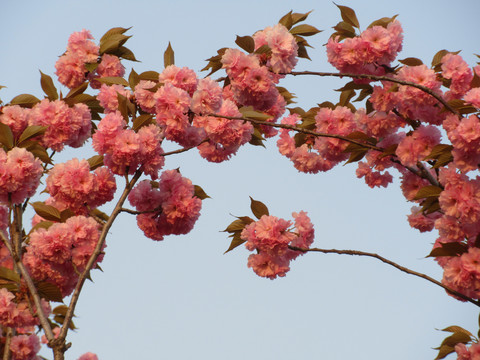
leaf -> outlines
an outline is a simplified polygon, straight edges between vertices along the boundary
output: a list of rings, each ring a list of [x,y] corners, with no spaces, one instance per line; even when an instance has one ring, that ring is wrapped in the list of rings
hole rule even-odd
[[[441,187],[432,185],[428,185],[419,189],[414,198],[414,200],[417,200],[429,197],[438,197],[443,190]]]
[[[353,9],[349,8],[350,7],[338,5],[334,3],[340,10],[341,12],[341,16],[344,21],[357,28],[359,28],[359,23],[356,15]]]
[[[386,17],[381,18],[374,21],[367,27],[367,29],[376,26],[381,26],[385,28],[389,25],[388,24],[394,21],[398,15],[398,14],[390,18]]]
[[[127,28],[117,27],[109,29],[102,37],[101,36],[100,43],[102,43],[109,39],[111,36],[124,33],[130,29],[131,29],[131,27]]]
[[[146,126],[152,124],[153,116],[154,115],[148,114],[143,114],[139,116],[133,121],[133,125],[132,129],[136,132],[138,132],[138,130],[144,126]]]
[[[243,36],[241,37],[237,35],[235,42],[239,47],[249,53],[253,53],[255,49],[255,43],[253,37],[249,36]]]
[[[141,80],[145,80],[154,81],[158,82],[159,77],[159,73],[155,71],[145,71],[138,75],[139,79]]]
[[[469,331],[459,326],[453,325],[454,326],[450,326],[441,330],[442,331],[450,332],[455,333],[463,333],[468,335],[469,336],[474,336]]]
[[[91,172],[92,171],[99,167],[103,166],[103,155],[97,155],[93,156],[87,160],[89,164],[90,168]]]
[[[439,247],[434,248],[427,257],[438,257],[447,256],[451,257],[454,256],[458,256],[468,251],[467,245],[457,242],[453,242],[449,243],[440,243],[441,246]]]
[[[45,148],[42,146],[36,141],[27,141],[18,146],[23,147],[29,151],[36,157],[46,164],[52,164],[52,161]]]
[[[467,343],[471,341],[471,336],[464,332],[456,332],[451,335],[443,340],[441,346],[447,345],[448,346],[454,346],[459,343]]]
[[[65,98],[72,98],[78,95],[83,93],[87,88],[89,83],[85,82],[83,83],[77,87],[70,90],[70,91],[66,96]]]
[[[228,227],[224,230],[222,231],[225,232],[234,233],[238,231],[242,231],[245,227],[247,224],[243,221],[241,219],[237,219],[227,226]]]
[[[61,222],[63,223],[70,218],[77,215],[73,212],[73,211],[67,208],[68,209],[62,210],[60,216],[61,214]]]
[[[290,12],[286,14],[279,20],[279,24],[285,26],[289,31],[293,25],[293,21],[292,12],[291,10]]]
[[[48,301],[61,302],[63,301],[63,297],[59,288],[55,285],[51,283],[44,281],[43,281],[36,284],[37,289],[40,296],[41,297]]]
[[[207,198],[211,198],[205,192],[199,185],[194,185],[194,196],[202,200],[206,199]]]
[[[169,66],[170,65],[174,65],[174,52],[171,46],[171,43],[169,42],[168,46],[164,53],[164,66],[165,68]]]
[[[108,221],[109,220],[109,216],[108,215],[97,208],[94,209],[94,210],[90,212],[92,214],[104,221]]]
[[[300,58],[304,58],[310,60],[312,60],[311,59],[308,54],[306,48],[303,44],[298,44],[298,57]]]
[[[250,205],[253,214],[254,214],[257,219],[259,219],[264,215],[269,215],[269,213],[268,209],[266,205],[259,201],[254,200],[251,196],[250,198],[251,202],[251,207]]]
[[[272,116],[252,109],[254,108],[250,106],[246,106],[248,107],[243,107],[239,109],[239,110],[243,117],[255,120],[258,120],[265,121],[271,118],[272,118]]]
[[[115,84],[120,85],[127,87],[129,86],[129,83],[124,78],[120,77],[100,77],[102,78],[98,78],[94,79],[96,80],[107,85],[111,85]]]
[[[442,48],[442,50],[438,51],[434,56],[431,63],[432,67],[436,67],[436,66],[441,64],[441,61],[444,56],[450,52]]]
[[[114,51],[113,51],[110,53],[120,58],[122,58],[126,60],[138,62],[138,61],[135,57],[134,53],[129,49],[124,46],[120,46],[119,48]]]
[[[32,126],[28,126],[22,133],[19,138],[17,146],[18,146],[23,142],[33,138],[44,134],[47,129],[47,127],[43,126],[34,125]]]
[[[241,245],[247,241],[241,238],[241,236],[240,232],[236,232],[232,238],[232,240],[229,247],[224,253],[225,254],[231,251],[237,247]]]
[[[319,30],[315,27],[311,25],[306,24],[302,24],[294,27],[290,30],[291,35],[311,36],[321,32],[321,30]]]
[[[345,90],[344,92],[343,90],[340,96],[339,105],[342,106],[346,106],[349,102],[352,97],[356,94],[354,90]]]
[[[360,150],[352,151],[350,156],[348,160],[346,161],[344,165],[348,165],[347,164],[360,161],[365,156],[368,151],[368,149],[362,149]]]
[[[47,96],[49,100],[53,101],[58,99],[58,95],[56,87],[54,85],[52,78],[49,76],[40,71],[41,75],[41,86],[43,90]]]
[[[306,13],[295,13],[291,14],[293,21],[293,25],[299,22],[304,21],[313,10],[310,11]]]
[[[139,75],[135,72],[133,68],[132,69],[129,75],[128,81],[131,89],[134,91],[136,86],[140,81]]]
[[[254,54],[256,54],[260,55],[265,54],[265,55],[270,56],[272,52],[272,49],[267,45],[262,45],[262,46],[258,48],[258,49],[254,51]]]
[[[68,307],[65,305],[60,305],[56,307],[52,310],[52,313],[56,315],[60,315],[65,316],[68,310]]]
[[[56,208],[50,205],[47,205],[43,202],[35,202],[31,204],[38,215],[46,220],[54,221],[56,222],[60,222],[61,220],[61,216],[60,211]]]
[[[105,53],[111,53],[116,51],[132,36],[127,36],[120,33],[118,33],[110,36],[104,41],[100,41],[100,47],[99,52],[101,56]]]
[[[415,66],[422,65],[423,63],[420,59],[413,57],[409,57],[401,60],[397,60],[401,63],[408,66]]]
[[[54,224],[53,222],[49,221],[42,221],[33,226],[29,233],[30,234],[39,229],[44,228],[42,229],[47,229]]]
[[[34,106],[36,104],[40,102],[40,100],[36,97],[30,94],[22,94],[13,98],[10,103],[12,105],[18,105],[24,107],[30,108]]]
[[[439,347],[439,352],[434,360],[439,360],[444,358],[455,351],[454,347],[446,345],[442,345],[444,346]]]
[[[0,267],[0,279],[11,281],[16,283],[20,283],[21,279],[19,275],[14,271],[10,269],[4,267]]]
[[[13,148],[14,142],[13,134],[9,126],[5,125],[7,124],[0,123],[0,143],[4,145],[5,146],[7,150]]]

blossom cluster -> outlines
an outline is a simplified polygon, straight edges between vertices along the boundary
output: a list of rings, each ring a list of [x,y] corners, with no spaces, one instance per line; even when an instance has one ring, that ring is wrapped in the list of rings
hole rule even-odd
[[[195,190],[191,181],[183,176],[176,170],[168,170],[163,172],[158,183],[154,186],[150,181],[146,180],[141,181],[130,193],[128,197],[129,202],[141,213],[137,215],[137,225],[144,232],[145,236],[154,240],[163,240],[164,236],[173,234],[176,235],[188,233],[193,227],[200,214],[201,206],[201,199],[195,196]]]
[[[264,215],[257,221],[251,223],[245,227],[241,233],[241,239],[246,241],[245,246],[249,251],[257,251],[257,254],[251,254],[248,259],[248,266],[259,276],[274,279],[278,276],[283,278],[290,269],[289,265],[292,260],[303,254],[301,251],[291,250],[289,246],[308,249],[312,243],[314,238],[314,230],[310,220],[306,213],[302,211],[298,213],[291,213],[294,219],[294,223],[274,216]]]

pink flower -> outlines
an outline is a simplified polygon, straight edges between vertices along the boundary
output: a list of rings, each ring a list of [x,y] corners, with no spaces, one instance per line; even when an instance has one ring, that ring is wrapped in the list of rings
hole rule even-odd
[[[290,270],[289,262],[304,253],[288,249],[288,245],[304,248],[309,248],[313,241],[314,233],[313,226],[305,212],[301,212],[292,214],[295,219],[295,224],[296,230],[291,228],[292,223],[274,216],[264,215],[257,221],[251,223],[244,228],[241,234],[241,238],[246,241],[245,246],[249,251],[257,251],[257,254],[250,255],[248,259],[248,264],[258,276],[274,279],[278,276],[283,277]]]
[[[12,360],[33,360],[38,359],[36,355],[40,349],[40,342],[38,337],[34,334],[28,336],[24,335],[14,336],[11,341],[10,348],[12,355]]]
[[[455,98],[459,98],[463,96],[470,88],[470,84],[473,78],[473,74],[467,63],[463,59],[460,55],[456,54],[448,53],[443,57],[441,61],[442,65],[442,76],[447,79],[451,79],[450,87],[449,96]]]
[[[415,166],[417,162],[422,160],[431,153],[431,151],[435,145],[439,144],[441,137],[440,132],[437,127],[431,126],[420,126],[409,136],[407,136],[401,140],[395,152],[402,164],[408,166]]]
[[[469,103],[476,107],[476,108],[480,108],[480,88],[476,87],[478,88],[473,88],[466,93],[464,97],[465,102]]]
[[[44,146],[56,151],[61,151],[67,145],[74,147],[80,147],[90,137],[91,123],[91,115],[88,107],[84,104],[76,104],[71,109],[67,104],[60,100],[51,101],[44,99],[33,108],[29,120],[29,125],[37,125],[46,126],[47,130],[40,138],[40,143]]]
[[[289,33],[286,27],[280,24],[277,24],[273,27],[268,27],[261,31],[255,33],[253,37],[255,41],[255,50],[264,45],[268,45],[272,52],[267,61],[267,66],[275,73],[288,73],[293,69],[297,62],[297,56],[298,46],[293,35]]]
[[[155,105],[154,92],[148,90],[154,88],[156,84],[152,81],[141,80],[136,86],[134,93],[135,99],[137,103],[143,111],[150,113],[154,113],[155,109]]]
[[[121,85],[116,84],[109,86],[105,84],[100,85],[100,90],[97,96],[101,106],[104,108],[106,113],[114,112],[118,110],[119,105],[118,98],[118,94],[130,98],[130,92]]]
[[[192,96],[197,87],[197,77],[194,71],[186,67],[180,68],[174,65],[168,65],[164,70],[159,76],[159,82],[164,84],[169,83],[176,87],[186,91],[190,96]]]
[[[10,127],[14,136],[18,138],[28,125],[28,119],[30,115],[31,109],[21,107],[17,105],[13,105],[11,106],[4,106],[1,110],[0,118],[0,122]]]
[[[80,356],[77,360],[98,360],[98,356],[96,354],[89,352],[86,353]]]
[[[222,103],[222,90],[217,82],[209,78],[204,78],[199,81],[197,88],[193,94],[191,106],[191,110],[197,114],[201,114],[214,113],[218,111]]]
[[[32,153],[23,148],[19,148],[15,147],[7,153],[0,149],[0,201],[7,204],[11,201],[15,204],[22,203],[25,199],[34,195],[43,173],[43,168],[40,160],[35,158]]]

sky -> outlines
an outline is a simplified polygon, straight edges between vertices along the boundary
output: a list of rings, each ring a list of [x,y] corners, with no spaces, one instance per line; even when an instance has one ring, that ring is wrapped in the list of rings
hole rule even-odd
[[[202,214],[192,232],[183,236],[169,236],[159,243],[145,238],[131,215],[122,214],[110,232],[101,271],[92,273],[93,283],[86,282],[77,308],[75,322],[78,330],[67,337],[73,344],[65,359],[76,359],[87,350],[96,353],[101,360],[138,358],[179,360],[194,359],[356,359],[434,359],[438,345],[447,334],[438,330],[454,324],[462,326],[474,333],[478,331],[478,309],[449,297],[442,289],[421,279],[405,274],[374,259],[341,255],[309,253],[294,261],[287,276],[273,281],[257,277],[246,265],[249,252],[241,248],[224,255],[229,243],[226,233],[221,232],[236,216],[251,215],[249,196],[266,203],[272,215],[290,219],[293,211],[307,211],[314,224],[316,234],[314,246],[375,252],[409,268],[441,280],[441,268],[427,257],[437,233],[421,234],[408,226],[406,219],[412,205],[406,202],[399,189],[397,180],[386,189],[371,189],[355,176],[356,165],[338,166],[330,172],[313,175],[301,174],[276,149],[275,141],[268,141],[265,148],[246,146],[231,160],[221,164],[209,164],[194,151],[170,157],[166,161],[166,169],[180,168],[182,174],[201,186],[211,198],[203,202]],[[324,45],[341,15],[332,1],[283,0],[195,1],[31,1],[2,0],[0,75],[0,98],[7,103],[16,95],[27,92],[42,97],[39,70],[53,77],[55,61],[65,50],[69,34],[88,28],[97,41],[111,27],[132,27],[127,45],[141,62],[135,63],[124,61],[128,73],[133,66],[136,72],[163,69],[163,54],[170,40],[175,53],[175,64],[199,71],[206,65],[205,60],[222,47],[235,47],[235,35],[250,35],[264,27],[274,25],[287,11],[302,12],[313,11],[306,22],[325,31],[309,39],[311,61],[299,60],[296,70],[334,71],[327,62]],[[475,65],[480,48],[473,35],[480,32],[478,17],[480,3],[475,0],[452,1],[440,0],[388,2],[343,0],[340,4],[354,8],[363,30],[375,19],[397,15],[404,29],[404,47],[398,58],[417,57],[429,64],[434,54],[441,49],[460,51],[469,64]],[[297,95],[297,105],[307,109],[326,100],[337,102],[338,94],[331,89],[340,88],[347,80],[303,77],[286,79],[281,84]],[[56,161],[91,157],[91,151],[80,149],[61,152]],[[47,349],[41,355],[53,358]],[[55,83],[65,93],[69,91]]]

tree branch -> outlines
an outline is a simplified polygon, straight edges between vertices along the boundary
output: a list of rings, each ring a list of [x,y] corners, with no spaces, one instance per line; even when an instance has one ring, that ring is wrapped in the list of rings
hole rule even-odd
[[[288,246],[292,250],[299,251],[304,253],[309,252],[320,252],[325,254],[330,253],[350,255],[357,256],[365,256],[375,258],[381,261],[398,269],[403,272],[422,278],[444,289],[448,292],[454,295],[479,307],[480,307],[480,300],[475,300],[451,288],[432,278],[425,274],[414,271],[400,265],[377,254],[373,253],[366,252],[354,250],[345,250],[329,249],[311,248],[309,249],[305,248],[301,248],[293,246]]]
[[[284,75],[288,75],[289,74],[294,76],[305,75],[312,75],[324,77],[347,77],[361,79],[368,79],[378,81],[387,81],[395,83],[402,85],[414,87],[428,94],[433,97],[441,103],[447,109],[452,113],[458,115],[458,112],[454,109],[439,95],[434,92],[428,87],[411,82],[397,79],[385,76],[370,75],[364,74],[338,73],[324,72],[302,71],[297,72],[291,72]]]
[[[90,257],[83,272],[80,275],[73,293],[65,316],[63,325],[57,339],[50,342],[54,348],[59,346],[57,344],[64,344],[69,327],[69,325],[73,317],[75,308],[77,304],[84,283],[97,258],[101,253],[107,234],[116,218],[121,211],[123,205],[129,193],[142,174],[141,167],[135,174],[131,180],[127,183],[123,192],[108,220],[103,227],[102,231],[94,251]]]

